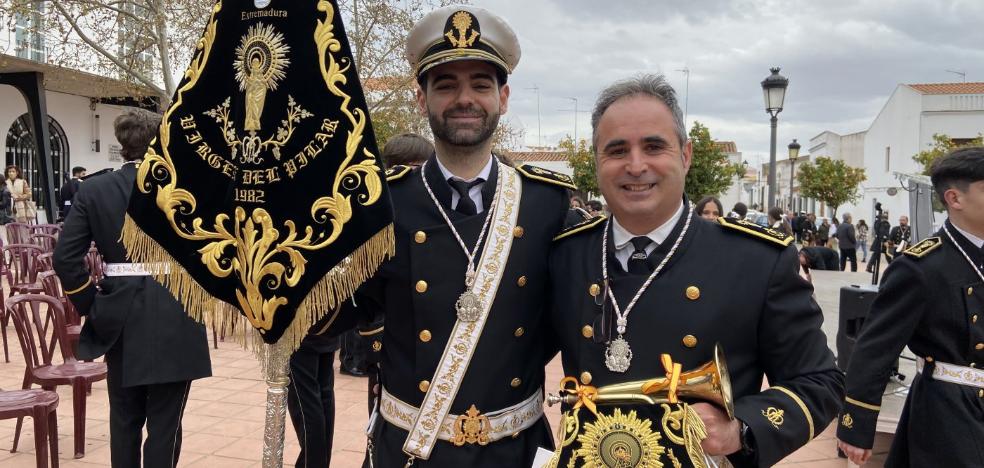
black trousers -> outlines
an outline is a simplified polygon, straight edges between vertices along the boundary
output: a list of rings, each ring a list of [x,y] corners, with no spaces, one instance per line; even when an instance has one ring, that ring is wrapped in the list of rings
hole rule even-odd
[[[295,466],[299,468],[326,468],[330,465],[335,407],[333,386],[334,380],[334,352],[321,350],[303,344],[290,358],[290,384],[288,394],[288,409],[300,446],[300,451]]]
[[[851,264],[851,271],[856,273],[857,269],[857,253],[855,247],[850,249],[840,249],[840,270],[845,272],[846,265],[849,259]]]
[[[110,409],[110,441],[112,467],[117,468],[141,468],[141,446],[142,430],[146,424],[147,438],[143,443],[143,467],[148,468],[174,468],[177,464],[182,442],[181,421],[187,400],[191,381],[185,381],[127,387],[122,387],[122,362],[118,346],[105,355],[108,370],[107,381]]]
[[[355,330],[351,330],[341,335],[341,340],[340,363],[343,369],[360,372],[366,372],[367,367],[366,356],[365,339]]]

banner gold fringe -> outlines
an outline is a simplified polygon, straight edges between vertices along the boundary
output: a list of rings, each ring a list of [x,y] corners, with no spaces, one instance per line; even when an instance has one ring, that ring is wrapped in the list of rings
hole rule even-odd
[[[685,441],[685,446],[692,464],[694,468],[707,468],[705,455],[701,443],[708,435],[704,424],[695,410],[689,405],[684,404],[684,410],[685,414],[683,420],[683,437]]]
[[[130,216],[126,215],[121,237],[129,258],[133,262],[145,263],[155,280],[162,284],[184,307],[189,316],[200,323],[227,324],[240,323],[244,333],[233,331],[232,338],[246,349],[251,349],[264,366],[264,375],[267,375],[266,360],[268,350],[259,332],[255,330],[250,334],[244,329],[252,329],[246,320],[236,321],[240,313],[237,308],[213,297],[163,248],[137,225]],[[394,227],[390,223],[344,259],[317,282],[298,307],[294,320],[288,326],[280,340],[280,349],[293,353],[307,334],[311,326],[330,314],[337,314],[339,305],[352,296],[357,288],[374,274],[383,261],[395,255]],[[334,320],[334,315],[325,326],[326,329]]]

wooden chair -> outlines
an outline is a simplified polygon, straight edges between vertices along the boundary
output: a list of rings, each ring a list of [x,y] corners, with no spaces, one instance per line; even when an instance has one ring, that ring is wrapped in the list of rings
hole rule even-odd
[[[52,468],[58,468],[58,438],[56,409],[59,401],[58,394],[52,391],[36,389],[16,390],[0,391],[0,420],[16,418],[20,421],[24,417],[32,417],[34,422],[34,429],[36,460],[36,466],[40,468],[48,468],[49,448]],[[9,452],[16,452],[18,441],[19,431]]]
[[[42,248],[43,252],[48,253],[53,253],[57,242],[57,236],[50,234],[37,234],[31,234],[30,239],[30,243],[38,246]]]
[[[63,355],[64,359],[76,359],[76,351],[82,326],[80,316],[67,296],[64,292],[60,280],[54,271],[49,270],[38,273],[38,280],[42,287],[44,294],[58,299],[62,305],[65,317],[65,331],[68,342],[66,348],[70,351],[70,355]],[[52,319],[53,314],[49,313],[45,325],[44,331],[47,332],[48,321]]]
[[[45,253],[40,246],[32,244],[9,244],[3,248],[7,268],[5,273],[10,287],[9,296],[19,293],[38,293],[43,292],[37,282],[37,277],[39,261],[39,256]]]
[[[4,305],[15,326],[26,363],[23,388],[27,389],[36,384],[47,390],[53,390],[60,385],[71,385],[73,394],[74,438],[75,458],[83,458],[85,449],[85,430],[87,389],[94,382],[107,379],[107,364],[100,362],[80,362],[72,358],[65,357],[62,364],[52,364],[53,351],[43,331],[42,306],[46,306],[54,316],[53,338],[58,341],[63,356],[70,356],[71,352],[66,349],[68,340],[65,336],[65,317],[61,302],[57,298],[38,294],[24,294],[5,299]],[[15,430],[15,442],[19,436],[23,418],[19,418]]]
[[[62,228],[60,224],[37,224],[35,225],[29,225],[30,232],[33,234],[45,234],[57,236],[61,231]]]
[[[7,239],[10,244],[17,244],[28,243],[31,232],[29,224],[13,222],[4,225],[7,232]]]
[[[45,271],[53,270],[53,252],[46,252],[38,255],[38,265],[37,265],[39,273]]]

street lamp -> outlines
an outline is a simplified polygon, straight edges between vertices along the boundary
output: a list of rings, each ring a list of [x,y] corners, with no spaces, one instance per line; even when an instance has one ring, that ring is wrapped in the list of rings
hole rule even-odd
[[[798,157],[801,146],[794,138],[792,142],[788,146],[788,155],[791,163],[790,184],[790,189],[789,193],[790,201],[790,210],[794,210],[793,203],[793,195],[794,177],[796,160]]]
[[[771,117],[771,135],[770,156],[769,191],[768,208],[775,206],[776,176],[775,170],[776,166],[776,150],[777,116],[783,109],[783,104],[789,80],[779,74],[780,67],[770,68],[771,74],[761,82],[767,112]]]

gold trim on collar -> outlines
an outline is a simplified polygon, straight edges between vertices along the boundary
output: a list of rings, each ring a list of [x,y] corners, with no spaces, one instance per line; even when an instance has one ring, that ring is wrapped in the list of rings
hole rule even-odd
[[[577,186],[574,184],[572,179],[567,175],[528,164],[522,164],[515,169],[525,177],[561,186],[573,190],[577,190]]]
[[[880,406],[866,403],[860,401],[849,397],[845,397],[845,401],[850,404],[866,409],[874,411],[880,411]]]
[[[66,290],[64,291],[66,295],[73,295],[78,293],[82,291],[88,287],[92,282],[91,276],[83,285],[75,289],[70,290]]]
[[[595,227],[607,220],[607,217],[600,215],[578,224],[569,227],[553,238],[553,241],[557,241],[562,239]]]
[[[413,168],[410,166],[400,165],[396,165],[386,169],[385,175],[387,182],[391,182],[400,179],[411,172]]]
[[[796,402],[804,414],[808,424],[809,432],[809,437],[807,441],[812,441],[815,435],[814,422],[812,416],[803,400],[789,389],[779,386],[774,386],[769,388],[786,394]]]
[[[917,258],[921,258],[942,245],[942,241],[940,237],[929,237],[914,245],[904,251],[904,254]]]
[[[794,240],[794,238],[772,228],[767,228],[748,221],[731,219],[722,216],[718,218],[718,223],[723,226],[760,238],[785,247],[790,245]]]

